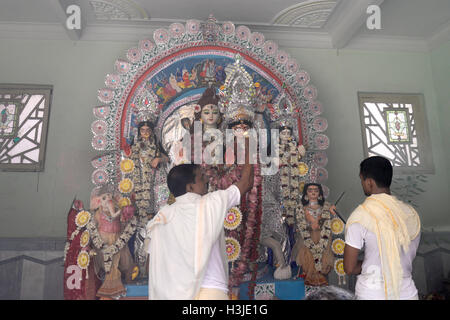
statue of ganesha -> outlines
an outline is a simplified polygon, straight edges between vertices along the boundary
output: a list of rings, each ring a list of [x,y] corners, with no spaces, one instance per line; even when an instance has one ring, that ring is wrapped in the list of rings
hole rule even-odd
[[[97,296],[103,299],[119,298],[127,292],[122,282],[122,273],[124,273],[124,277],[127,282],[131,281],[137,276],[138,270],[132,258],[131,254],[127,245],[125,244],[131,236],[131,232],[127,232],[125,226],[129,225],[129,221],[135,212],[130,212],[129,207],[122,209],[119,208],[117,199],[111,186],[106,185],[95,191],[91,197],[90,208],[94,215],[94,227],[90,226],[96,254],[94,258],[94,266],[96,274],[100,278],[104,278],[102,285],[97,292]],[[118,241],[121,236],[126,241]],[[127,228],[131,230],[134,228]]]

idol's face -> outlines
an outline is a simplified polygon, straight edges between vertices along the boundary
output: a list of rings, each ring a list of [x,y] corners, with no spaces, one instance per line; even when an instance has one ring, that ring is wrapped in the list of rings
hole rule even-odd
[[[212,126],[217,124],[219,120],[220,116],[219,109],[217,105],[210,104],[203,106],[201,113],[201,118],[203,121],[203,123],[209,126]]]
[[[291,130],[287,128],[283,129],[280,133],[280,137],[281,141],[286,142],[290,140],[291,138]]]
[[[140,135],[143,139],[148,140],[152,131],[151,132],[151,128],[148,126],[145,125],[140,128]]]
[[[243,123],[235,125],[233,128],[232,128],[234,136],[238,137],[242,137],[245,136],[249,129],[250,129],[248,125],[244,123]]]
[[[317,201],[320,194],[320,191],[318,186],[317,186],[311,185],[313,186],[309,186],[306,193],[308,197],[309,201]]]

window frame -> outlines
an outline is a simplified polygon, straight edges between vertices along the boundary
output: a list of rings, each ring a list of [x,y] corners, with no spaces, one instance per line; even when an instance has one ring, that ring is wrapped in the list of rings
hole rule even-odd
[[[400,175],[421,174],[435,174],[435,169],[433,161],[431,141],[429,134],[424,95],[420,93],[390,93],[358,92],[358,107],[359,111],[362,137],[363,150],[365,158],[369,157],[369,147],[367,144],[366,126],[364,112],[365,103],[370,102],[374,103],[397,104],[411,104],[417,141],[417,147],[420,159],[420,166],[393,166],[394,170],[394,174]],[[385,137],[389,144],[396,144],[389,142],[388,136]],[[392,110],[392,108],[387,108],[382,111]],[[409,127],[411,125],[410,120],[407,119]],[[409,129],[410,134],[413,131]]]
[[[45,167],[46,152],[50,114],[51,105],[53,94],[53,85],[25,84],[0,84],[0,92],[2,95],[9,94],[13,95],[28,94],[32,95],[35,94],[43,95],[45,99],[42,120],[42,124],[41,137],[39,143],[39,155],[37,163],[0,163],[0,172],[6,171],[13,172],[39,172],[44,171]]]

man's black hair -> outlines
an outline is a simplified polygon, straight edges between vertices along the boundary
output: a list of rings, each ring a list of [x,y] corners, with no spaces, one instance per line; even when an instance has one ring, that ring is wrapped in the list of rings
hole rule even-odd
[[[180,164],[182,165],[175,166],[170,170],[167,177],[167,181],[168,187],[171,193],[176,197],[180,196],[186,193],[186,186],[190,183],[195,183],[195,170],[200,166],[196,164]]]
[[[379,188],[389,188],[391,184],[392,180],[393,172],[393,168],[389,160],[383,157],[379,156],[374,156],[368,158],[364,160],[360,163],[360,174],[364,180],[368,178],[372,178],[376,183]]]

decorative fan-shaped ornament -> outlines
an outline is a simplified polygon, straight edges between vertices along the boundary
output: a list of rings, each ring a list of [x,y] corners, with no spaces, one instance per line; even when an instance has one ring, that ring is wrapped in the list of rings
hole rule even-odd
[[[90,212],[86,211],[83,210],[78,213],[75,218],[75,224],[76,224],[78,228],[82,228],[87,225],[91,218],[91,216]]]
[[[169,32],[172,37],[177,38],[181,37],[185,32],[185,28],[183,24],[179,23],[174,23],[169,26]]]
[[[250,29],[246,26],[239,26],[236,30],[236,36],[241,40],[249,40],[251,33]]]
[[[303,87],[304,87],[309,84],[310,80],[310,76],[309,76],[308,72],[304,71],[305,70],[300,70],[296,75],[296,79],[299,84]]]
[[[157,45],[165,44],[168,42],[169,38],[169,33],[166,29],[162,28],[156,30],[155,31],[153,35],[154,40]]]
[[[105,119],[109,116],[110,112],[110,107],[108,106],[98,106],[93,108],[93,112],[94,116],[100,119]]]
[[[122,180],[121,180],[119,184],[119,191],[123,193],[130,193],[133,189],[133,183],[130,179],[126,178]]]
[[[343,255],[344,253],[345,243],[342,239],[338,238],[332,242],[332,246],[331,247],[333,252],[337,255]]]
[[[276,56],[276,54],[278,50],[278,45],[274,42],[270,40],[264,43],[263,49],[266,54],[270,56]]]
[[[325,131],[328,127],[328,123],[326,119],[322,117],[317,117],[313,122],[313,127],[316,131],[321,132]]]
[[[142,53],[140,49],[136,47],[133,47],[128,50],[126,55],[128,60],[132,63],[136,63],[140,61],[142,57]]]
[[[230,237],[226,237],[225,241],[225,245],[227,257],[229,262],[232,262],[238,259],[240,255],[241,247],[238,241],[234,238]]]
[[[131,66],[132,65],[128,62],[124,60],[120,59],[117,59],[115,63],[115,67],[116,71],[120,74],[125,74],[130,71]]]
[[[103,89],[98,90],[98,94],[97,96],[100,102],[101,101],[103,103],[110,103],[114,98],[114,91],[110,89],[105,88]]]
[[[315,116],[320,115],[322,112],[323,108],[321,103],[317,101],[313,101],[315,102],[310,103],[310,110],[313,114]]]
[[[97,135],[92,138],[92,145],[95,150],[104,150],[106,146],[106,140],[105,136],[101,135]]]
[[[80,268],[81,269],[87,269],[89,265],[90,259],[89,254],[86,250],[82,250],[78,255],[77,260],[77,264]]]
[[[92,175],[92,182],[97,185],[101,185],[107,182],[108,180],[108,175],[104,169],[100,168],[100,169],[95,170]]]
[[[328,179],[328,171],[324,168],[319,167],[316,172],[317,180],[320,184]]]
[[[200,31],[200,21],[196,20],[188,20],[186,23],[186,32],[189,34],[194,35],[199,33]]]
[[[340,259],[336,259],[334,266],[335,272],[339,275],[344,276],[345,274],[343,260],[342,258],[338,258]]]
[[[126,197],[122,197],[119,201],[118,204],[121,209],[127,206],[131,205],[131,201],[130,198]]]
[[[224,34],[230,36],[228,35],[233,35],[235,31],[235,26],[232,22],[228,21],[223,23],[222,28]]]
[[[289,72],[293,73],[293,74],[297,72],[299,67],[298,68],[298,64],[295,59],[289,59],[287,62],[287,68],[289,71]]]
[[[108,88],[115,89],[119,87],[120,83],[120,76],[116,74],[107,74],[107,75],[105,78],[105,84]]]
[[[125,174],[129,173],[133,171],[135,166],[133,161],[130,159],[123,159],[122,161],[121,159],[120,166],[121,172]]]
[[[103,120],[97,120],[93,122],[91,126],[91,131],[96,135],[103,135],[106,133],[107,125],[105,121]]]
[[[299,171],[300,177],[303,177],[307,175],[309,171],[309,169],[308,165],[304,162],[300,162],[298,165],[298,169]]]
[[[282,64],[288,63],[286,62],[289,60],[289,56],[285,51],[281,50],[279,50],[277,54],[277,61]]]
[[[314,154],[313,159],[314,163],[321,167],[325,167],[326,166],[328,162],[328,158],[325,152],[318,152]]]
[[[139,48],[144,52],[148,52],[152,50],[155,46],[153,42],[151,40],[147,39],[142,39],[144,40],[139,41]]]
[[[238,207],[232,207],[228,212],[224,220],[224,225],[225,229],[230,230],[234,230],[239,227],[242,221],[242,214]]]
[[[328,148],[329,144],[329,139],[326,135],[322,134],[317,134],[314,138],[314,144],[317,150],[324,150]]]
[[[85,230],[82,234],[80,238],[80,245],[82,248],[86,247],[89,243],[90,238],[90,234],[88,230]]]
[[[346,274],[344,270],[344,265],[343,260],[344,259],[340,258],[336,260],[334,265],[334,269],[339,278],[338,283],[340,286],[343,282],[344,286],[346,283],[345,278]]]
[[[306,99],[310,101],[314,101],[317,97],[317,88],[312,85],[308,85],[308,86],[304,88],[303,95]]]
[[[250,41],[254,46],[259,47],[263,46],[265,39],[263,34],[258,32],[253,32],[250,37]]]
[[[344,230],[344,224],[342,220],[336,217],[331,220],[331,230],[333,234],[337,235],[341,234]]]
[[[99,156],[91,161],[92,166],[97,169],[100,168],[104,167],[108,162],[107,157],[105,156]]]

